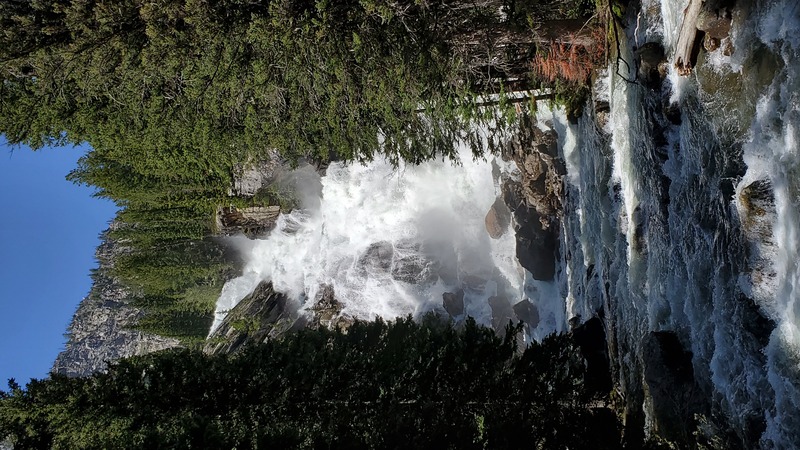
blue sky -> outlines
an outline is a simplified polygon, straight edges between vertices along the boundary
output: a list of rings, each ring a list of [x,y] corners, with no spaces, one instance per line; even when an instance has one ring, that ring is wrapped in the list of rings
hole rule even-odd
[[[6,379],[13,377],[23,386],[29,379],[46,377],[56,356],[65,344],[64,332],[78,304],[91,287],[90,270],[96,266],[94,253],[99,241],[99,233],[106,229],[117,208],[111,201],[91,197],[93,189],[66,181],[65,175],[75,167],[78,159],[88,147],[47,148],[34,152],[25,146],[10,147],[0,135],[0,286],[0,388],[6,389]]]

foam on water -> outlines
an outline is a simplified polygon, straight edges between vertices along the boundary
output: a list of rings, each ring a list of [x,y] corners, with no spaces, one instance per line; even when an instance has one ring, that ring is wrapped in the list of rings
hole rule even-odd
[[[550,295],[552,289],[539,283],[525,280],[530,278],[516,261],[514,233],[508,230],[499,240],[491,239],[485,229],[484,218],[499,194],[499,182],[493,177],[492,161],[474,160],[465,151],[459,164],[438,161],[416,166],[393,167],[386,161],[376,161],[368,165],[333,163],[322,180],[321,201],[318,208],[299,210],[280,217],[276,228],[268,238],[253,243],[243,277],[230,282],[219,301],[213,331],[228,311],[261,280],[272,281],[276,290],[287,294],[309,308],[322,284],[332,285],[346,315],[364,319],[379,317],[389,319],[410,314],[415,315],[441,308],[443,292],[464,288],[466,313],[484,324],[491,323],[491,312],[487,300],[491,295],[501,295],[516,303],[527,296],[536,302],[539,293]],[[548,297],[543,295],[541,308],[542,318],[539,334],[562,328],[563,311],[559,317],[547,303]],[[499,160],[493,163],[507,173],[511,165]]]

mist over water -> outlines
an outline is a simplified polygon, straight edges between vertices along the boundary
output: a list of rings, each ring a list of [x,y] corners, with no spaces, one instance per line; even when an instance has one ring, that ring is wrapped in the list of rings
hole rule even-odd
[[[463,289],[465,293],[465,313],[488,325],[492,320],[487,298],[499,294],[516,303],[524,297],[525,272],[516,261],[514,232],[510,229],[499,239],[490,239],[483,220],[500,193],[499,174],[509,170],[507,163],[496,159],[474,160],[465,150],[459,164],[438,161],[416,166],[393,167],[385,161],[375,161],[369,165],[333,163],[327,170],[316,202],[304,202],[303,207],[279,218],[277,226],[268,238],[252,242],[243,276],[227,285],[218,304],[218,311],[225,312],[262,280],[272,280],[276,289],[297,300],[304,310],[312,306],[319,289],[325,284],[333,286],[336,298],[343,304],[343,314],[360,319],[391,318],[410,314],[416,316],[432,310],[442,310],[442,293]],[[217,314],[216,326],[224,314]]]

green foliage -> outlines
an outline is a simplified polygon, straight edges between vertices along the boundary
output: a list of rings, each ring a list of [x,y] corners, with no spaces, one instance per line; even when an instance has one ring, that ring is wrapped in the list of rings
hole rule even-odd
[[[290,158],[309,156],[324,160],[333,152],[345,160],[369,160],[381,153],[392,161],[418,162],[441,156],[454,156],[457,142],[467,142],[477,154],[487,150],[473,124],[494,124],[500,132],[511,123],[480,107],[480,96],[497,93],[508,81],[524,79],[531,47],[529,19],[535,28],[544,20],[584,15],[592,4],[586,0],[521,2],[492,1],[477,3],[454,0],[434,2],[368,0],[326,1],[286,0],[258,3],[236,1],[168,0],[164,2],[38,0],[27,6],[6,1],[0,15],[5,31],[0,38],[0,129],[12,143],[23,142],[37,148],[43,144],[88,141],[102,157],[144,177],[198,181],[228,178],[232,162],[274,147]],[[477,39],[488,45],[503,42],[496,52],[472,44]],[[498,136],[490,135],[488,144],[496,144]]]
[[[461,330],[432,320],[420,325],[409,318],[391,322],[356,322],[346,332],[323,329],[305,330],[229,356],[212,356],[186,350],[165,352],[127,359],[110,366],[108,372],[81,379],[69,379],[54,375],[43,381],[31,381],[25,391],[13,386],[0,402],[0,436],[7,435],[20,447],[59,448],[453,448],[617,448],[619,434],[605,441],[587,433],[591,425],[617,428],[617,423],[600,423],[582,396],[583,365],[569,336],[552,336],[518,354],[515,341],[519,329],[511,329],[504,339],[469,320]]]
[[[536,50],[530,35],[545,22],[587,13],[587,0],[539,0],[531,2],[445,0],[434,2],[411,0],[275,0],[264,2],[233,0],[169,0],[154,2],[127,0],[1,0],[0,5],[0,131],[11,144],[24,143],[34,147],[88,142],[93,147],[68,178],[97,188],[97,195],[114,201],[122,208],[112,237],[132,250],[117,260],[112,272],[144,297],[174,298],[176,311],[160,308],[141,327],[166,332],[173,325],[195,330],[211,310],[183,304],[184,292],[199,286],[217,286],[231,267],[211,252],[196,252],[213,232],[216,206],[244,202],[228,197],[236,162],[260,160],[274,148],[290,159],[368,161],[380,155],[393,162],[417,163],[436,158],[455,158],[460,144],[467,144],[476,155],[499,148],[517,117],[515,106],[505,97],[509,90],[530,88],[530,57]],[[266,192],[249,201],[277,203],[286,211],[296,203],[281,192]]]

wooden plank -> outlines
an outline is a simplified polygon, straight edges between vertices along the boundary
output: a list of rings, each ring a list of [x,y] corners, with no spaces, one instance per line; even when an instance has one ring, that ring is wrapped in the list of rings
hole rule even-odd
[[[675,67],[679,75],[684,76],[690,75],[696,62],[699,51],[699,32],[697,28],[697,21],[703,5],[703,0],[691,0],[689,5],[684,11],[684,18],[681,27],[675,51]]]

